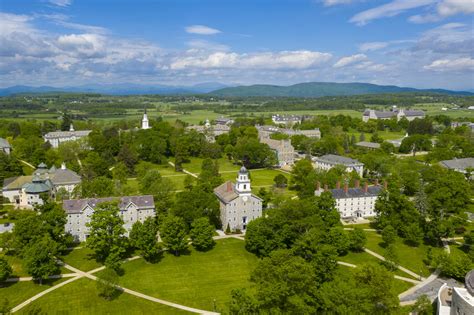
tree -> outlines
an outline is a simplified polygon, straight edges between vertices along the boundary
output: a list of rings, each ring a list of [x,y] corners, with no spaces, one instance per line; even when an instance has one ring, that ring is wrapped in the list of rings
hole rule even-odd
[[[203,190],[200,185],[196,185],[188,191],[183,191],[176,194],[175,199],[175,203],[172,209],[171,213],[176,216],[183,218],[188,228],[194,220],[204,216],[208,217],[210,222],[216,227],[221,227],[220,216],[219,203],[212,191]]]
[[[57,252],[56,244],[49,235],[44,235],[41,239],[29,244],[25,249],[23,256],[24,257],[23,261],[25,269],[34,279],[38,279],[41,285],[43,280],[48,278],[48,277],[57,273],[58,269],[55,256]]]
[[[213,239],[214,232],[214,228],[209,222],[209,218],[205,217],[194,220],[191,226],[190,235],[191,240],[194,247],[198,250],[203,251],[211,249],[214,246],[215,242]]]
[[[236,315],[257,314],[258,312],[258,306],[257,302],[253,296],[247,293],[246,289],[233,289],[231,292],[231,299],[229,309],[229,313],[232,315]]]
[[[101,296],[107,300],[111,300],[117,295],[118,291],[118,276],[115,270],[108,268],[106,268],[97,279],[96,284],[99,296]]]
[[[151,169],[146,172],[144,176],[139,179],[139,189],[142,194],[149,194],[154,196],[155,205],[158,215],[165,214],[172,204],[172,195],[175,188],[173,183],[167,178],[162,177],[160,173],[157,169]]]
[[[411,245],[416,247],[420,244],[423,239],[423,232],[419,224],[415,223],[410,223],[407,227],[405,231],[405,238],[407,242]]]
[[[399,259],[394,244],[388,244],[385,250],[384,256],[386,260],[385,261],[386,264],[389,270],[393,271],[396,270],[399,263]]]
[[[83,180],[82,183],[75,188],[75,195],[78,195],[83,198],[89,198],[94,197],[94,198],[115,196],[115,186],[113,180],[105,177],[98,177],[89,181],[87,180]]]
[[[431,301],[427,295],[423,294],[417,298],[416,302],[411,311],[418,315],[432,315],[433,313],[433,306]]]
[[[112,175],[113,179],[121,183],[122,184],[126,184],[127,182],[128,169],[126,165],[122,162],[120,162],[116,164],[112,170]]]
[[[349,232],[349,237],[350,249],[354,251],[363,251],[364,248],[367,241],[367,238],[364,231],[360,228],[356,227],[356,228]]]
[[[288,181],[286,177],[282,174],[277,174],[279,175],[276,175],[273,181],[274,181],[276,187],[281,188],[283,188],[287,186]]]
[[[388,246],[392,244],[396,241],[397,233],[395,229],[390,225],[386,225],[382,231],[382,239],[384,242],[386,246]]]
[[[188,243],[186,229],[186,225],[183,219],[179,217],[173,216],[167,216],[163,221],[161,225],[160,234],[165,246],[169,251],[173,252],[175,256],[179,256],[180,253],[188,248]]]
[[[267,144],[260,143],[257,139],[253,138],[243,137],[238,140],[234,148],[234,157],[242,161],[244,165],[248,168],[268,167],[277,164],[277,160],[275,154],[269,147]]]
[[[454,254],[448,254],[444,251],[434,258],[435,264],[440,268],[443,275],[454,278],[458,280],[462,281],[467,273],[471,270],[474,264],[473,263],[468,255],[462,252]]]
[[[111,264],[115,263],[116,257],[120,257],[126,250],[127,241],[125,235],[125,229],[123,226],[124,223],[119,214],[119,209],[116,202],[106,202],[97,205],[96,209],[92,215],[91,220],[87,225],[90,229],[90,234],[87,239],[86,246],[94,251],[97,260],[104,262],[111,256],[108,262]]]
[[[138,160],[137,153],[131,148],[126,144],[124,145],[123,145],[118,154],[117,157],[118,160],[124,163],[128,170],[128,174],[133,174],[134,170],[134,168]]]
[[[12,268],[6,259],[0,257],[0,283],[3,282],[11,276],[13,271]]]
[[[202,189],[208,192],[212,192],[214,188],[218,186],[223,183],[223,180],[219,173],[218,159],[214,161],[208,158],[203,160],[201,167],[201,172],[198,178],[198,183],[201,185]]]
[[[158,227],[156,223],[154,218],[148,218],[142,223],[137,221],[132,227],[130,234],[130,242],[135,248],[139,249],[141,254],[145,260],[150,261],[154,261],[158,256],[160,252],[160,247],[157,242]]]

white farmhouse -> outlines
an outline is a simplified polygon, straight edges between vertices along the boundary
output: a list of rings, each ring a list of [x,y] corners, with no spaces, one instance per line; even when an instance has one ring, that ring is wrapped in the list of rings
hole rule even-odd
[[[45,142],[49,142],[53,148],[58,148],[61,143],[69,141],[75,141],[88,136],[92,131],[93,130],[85,130],[75,131],[73,126],[71,123],[69,131],[60,131],[50,132],[44,135],[43,137],[45,141]]]
[[[315,168],[327,171],[334,167],[338,165],[343,165],[348,173],[354,171],[361,177],[363,176],[363,170],[364,164],[354,159],[337,155],[328,154],[318,157],[312,159],[315,164]]]
[[[240,230],[245,231],[248,224],[251,221],[262,216],[262,199],[251,193],[251,185],[247,168],[243,167],[239,170],[235,185],[230,181],[228,181],[219,186],[214,189],[214,193],[220,201],[220,216],[223,228],[224,230],[228,226],[233,231]]]
[[[63,208],[67,216],[67,222],[65,227],[65,231],[73,236],[76,241],[85,241],[89,235],[90,228],[86,224],[89,223],[97,205],[105,202],[118,201],[119,203],[120,214],[124,222],[127,237],[134,223],[138,221],[143,222],[149,217],[155,217],[155,206],[153,196],[149,195],[145,195],[143,196],[109,197],[110,198],[95,198],[72,200],[63,200]]]
[[[350,189],[346,183],[343,188],[340,188],[340,184],[338,183],[335,189],[331,189],[329,190],[336,201],[336,208],[342,219],[349,220],[355,220],[375,216],[375,203],[382,189],[386,189],[386,182],[382,188],[377,181],[374,186],[369,186],[366,182],[363,188],[359,187],[359,181],[356,181],[355,187]],[[327,186],[323,191],[318,182],[318,186],[314,194],[318,196],[324,191],[327,190]]]

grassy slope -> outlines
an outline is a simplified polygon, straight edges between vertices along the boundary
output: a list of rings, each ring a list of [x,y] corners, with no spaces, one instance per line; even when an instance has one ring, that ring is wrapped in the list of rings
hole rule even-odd
[[[136,314],[183,314],[188,313],[176,309],[146,300],[123,293],[111,301],[107,301],[98,296],[95,282],[91,280],[83,278],[62,287],[42,297],[21,310],[19,314],[29,314],[32,310],[40,308],[44,312],[51,314],[125,314],[129,315]]]
[[[101,266],[101,264],[95,261],[96,260],[92,257],[93,251],[85,247],[81,247],[83,248],[71,250],[67,255],[60,257],[64,262],[70,265],[83,271],[88,271],[92,270]]]
[[[219,310],[226,310],[232,289],[249,286],[248,278],[251,272],[255,267],[258,259],[244,249],[244,242],[234,239],[224,239],[217,242],[216,247],[208,252],[197,252],[191,249],[190,254],[177,257],[166,254],[162,260],[155,264],[148,263],[141,259],[124,264],[125,275],[120,278],[120,283],[127,288],[134,289],[146,294],[181,304],[206,310],[214,310],[214,303]]]

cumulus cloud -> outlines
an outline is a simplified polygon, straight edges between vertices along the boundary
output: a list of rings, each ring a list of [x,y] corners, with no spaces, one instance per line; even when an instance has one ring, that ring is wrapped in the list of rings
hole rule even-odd
[[[357,54],[345,57],[344,57],[338,60],[333,66],[335,68],[340,68],[355,64],[368,59],[368,57],[364,54]]]
[[[459,14],[470,14],[474,13],[474,1],[470,0],[442,0],[437,3],[434,11],[423,15],[414,15],[409,18],[409,22],[421,24],[420,23],[436,22],[441,20],[447,17]]]
[[[203,25],[192,25],[185,28],[186,32],[191,34],[206,35],[212,35],[216,34],[221,33],[221,31],[217,29],[213,28]]]
[[[469,57],[462,57],[464,58],[450,59],[439,59],[432,62],[431,64],[424,66],[424,69],[429,70],[446,72],[444,71],[470,71],[474,70],[474,59]]]
[[[388,17],[392,17],[400,14],[408,10],[433,4],[436,0],[395,0],[386,4],[363,11],[353,16],[349,21],[358,25],[364,25],[368,23],[373,20]]]
[[[291,51],[271,52],[247,54],[240,54],[233,52],[217,52],[206,55],[194,55],[176,58],[170,65],[171,69],[200,68],[225,68],[248,69],[303,69],[312,67],[331,60],[332,55],[328,53],[323,53],[319,52],[302,50],[303,51]]]
[[[79,58],[96,58],[105,55],[105,39],[103,36],[96,34],[73,34],[69,35],[63,35],[58,37],[57,43],[59,48],[68,53]]]

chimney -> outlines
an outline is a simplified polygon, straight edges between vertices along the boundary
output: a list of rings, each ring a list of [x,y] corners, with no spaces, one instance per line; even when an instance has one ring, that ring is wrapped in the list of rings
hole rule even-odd
[[[364,187],[364,192],[367,193],[368,191],[368,184],[366,181]]]
[[[324,191],[328,191],[328,186],[326,183],[324,186]]]
[[[378,179],[375,179],[375,186],[378,186],[379,184],[379,183]]]
[[[384,185],[384,189],[387,190],[388,185],[387,181],[384,180],[383,185]]]
[[[337,181],[336,185],[336,189],[340,189],[340,181]]]
[[[227,183],[227,190],[226,188],[227,192],[232,192],[232,184],[229,180]]]
[[[344,192],[347,193],[348,191],[348,183],[345,183],[344,186]]]
[[[317,180],[316,189],[318,191],[322,190],[321,189],[321,183],[318,181]]]
[[[355,180],[355,188],[359,188],[360,186],[360,181],[359,180]]]

